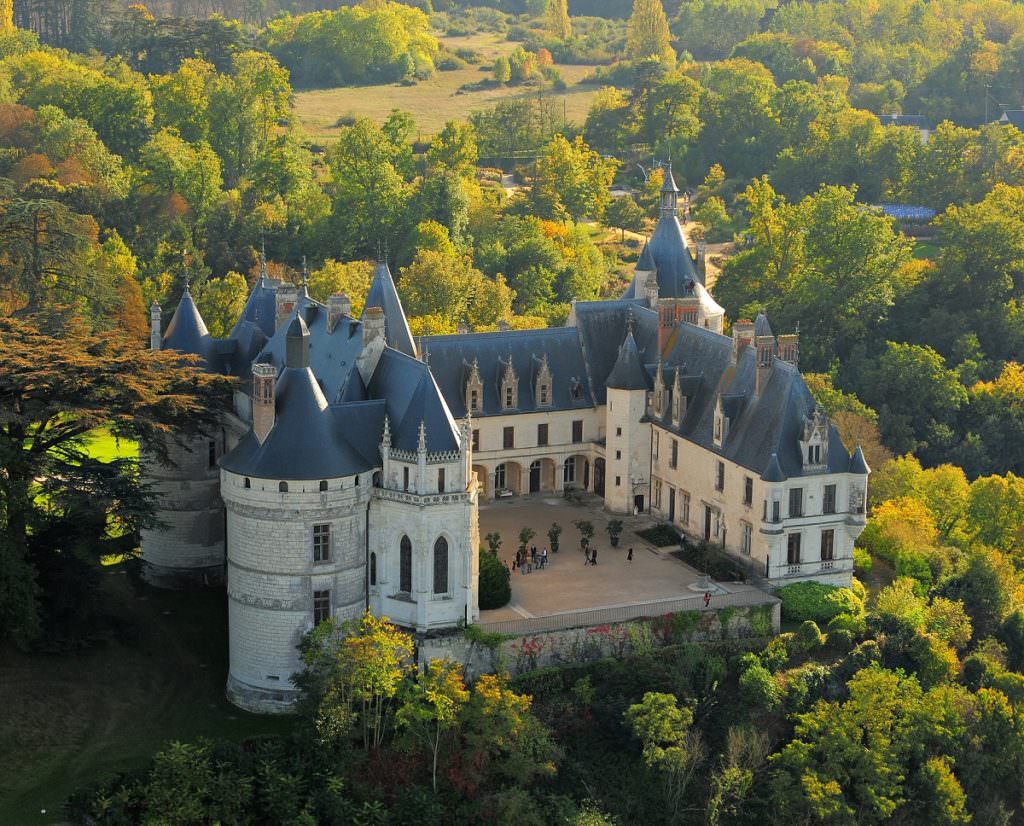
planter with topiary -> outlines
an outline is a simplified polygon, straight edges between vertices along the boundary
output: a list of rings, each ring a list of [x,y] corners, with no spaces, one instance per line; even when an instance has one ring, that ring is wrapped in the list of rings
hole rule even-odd
[[[619,519],[610,519],[606,528],[609,536],[611,547],[618,547],[621,534],[623,530],[623,522]]]
[[[560,542],[560,535],[563,529],[558,523],[553,523],[547,532],[552,553],[558,553]]]

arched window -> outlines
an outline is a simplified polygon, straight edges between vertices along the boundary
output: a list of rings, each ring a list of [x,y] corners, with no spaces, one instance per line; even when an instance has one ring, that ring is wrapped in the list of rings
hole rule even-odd
[[[288,483],[282,480],[279,484],[279,492],[283,493],[288,492]]]
[[[376,488],[382,487],[382,475],[380,471],[373,472],[372,481],[372,486]]]
[[[319,483],[319,488],[320,492],[326,492],[328,489],[328,484],[326,480],[321,480]]]
[[[369,564],[369,579],[371,587],[377,585],[377,558],[375,552],[371,552]]]
[[[251,482],[250,478],[246,477],[244,480],[244,488],[246,489],[250,489],[251,487]]]
[[[506,487],[506,466],[503,462],[495,468],[495,480],[494,484],[496,489],[500,490]]]
[[[400,562],[399,591],[405,593],[412,593],[412,549],[411,542],[407,536],[403,536],[400,543]]]
[[[446,594],[448,591],[448,545],[447,540],[443,537],[439,537],[436,541],[434,546],[433,585],[433,592],[435,595],[440,594]]]
[[[563,483],[574,483],[576,479],[576,457],[570,457],[565,460],[563,467]]]

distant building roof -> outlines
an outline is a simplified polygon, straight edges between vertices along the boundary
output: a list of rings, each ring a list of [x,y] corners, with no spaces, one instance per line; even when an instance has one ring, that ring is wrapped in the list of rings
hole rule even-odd
[[[1018,109],[1012,110],[1008,109],[1003,111],[1001,116],[998,122],[1011,124],[1018,129],[1024,131],[1024,109]]]
[[[908,126],[917,128],[923,130],[931,131],[933,128],[929,120],[924,115],[891,114],[879,115],[879,122],[884,126]]]
[[[937,213],[935,209],[929,207],[917,205],[893,204],[879,204],[878,207],[881,210],[882,214],[900,221],[929,222],[936,217]]]

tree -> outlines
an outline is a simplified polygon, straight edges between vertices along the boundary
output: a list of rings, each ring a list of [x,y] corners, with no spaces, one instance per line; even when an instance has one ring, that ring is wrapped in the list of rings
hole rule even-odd
[[[548,0],[547,4],[546,19],[547,31],[555,38],[562,41],[568,41],[572,35],[572,25],[568,10],[567,0]]]
[[[466,769],[480,779],[529,787],[536,778],[554,775],[560,752],[547,729],[531,712],[531,697],[513,692],[508,686],[507,676],[483,674],[474,683],[470,699],[463,711],[462,722]]]
[[[247,301],[248,287],[243,276],[235,272],[229,272],[222,278],[208,280],[197,289],[195,299],[198,307],[211,335],[218,338],[226,338],[243,312]]]
[[[595,530],[593,523],[587,520],[577,520],[572,523],[580,534],[580,540],[581,550],[587,551]]]
[[[0,408],[7,412],[0,423],[0,526],[9,543],[1,577],[13,569],[32,570],[45,555],[70,564],[71,553],[124,553],[122,535],[131,539],[136,528],[154,524],[154,495],[140,484],[134,460],[96,461],[89,456],[82,440],[96,428],[105,427],[121,438],[142,440],[158,457],[163,454],[165,439],[186,438],[220,428],[219,416],[227,401],[228,381],[183,364],[180,353],[145,350],[118,330],[93,333],[74,315],[0,318]],[[2,630],[28,641],[38,627],[38,607],[28,604],[20,618]],[[31,574],[23,586],[8,582],[7,589],[31,589]],[[46,544],[47,537],[71,544],[62,548]],[[108,527],[117,525],[117,534],[107,534]],[[45,608],[48,594],[40,594]]]
[[[670,65],[674,64],[675,53],[670,44],[670,35],[668,23],[661,0],[634,0],[627,30],[627,53],[631,59],[636,61],[651,59]]]
[[[674,822],[678,819],[683,798],[693,773],[702,760],[703,753],[697,734],[690,731],[694,716],[688,708],[680,707],[675,695],[655,692],[645,692],[642,703],[631,705],[624,715],[635,736],[641,741],[644,763],[662,775],[666,790],[666,799],[671,813],[670,820]]]
[[[355,261],[343,263],[327,258],[322,266],[309,274],[308,289],[312,298],[325,303],[331,295],[343,293],[349,298],[353,318],[359,316],[371,283],[374,267],[371,261]]]
[[[556,135],[547,146],[544,154],[538,161],[534,185],[531,191],[531,199],[543,217],[560,220],[570,216],[575,220],[584,215],[600,220],[610,200],[609,188],[619,163],[613,159],[604,159],[597,152],[590,149],[579,135],[572,144],[560,135]]]
[[[412,736],[424,743],[430,751],[432,762],[431,774],[433,790],[437,793],[437,768],[439,751],[446,735],[457,728],[463,709],[469,698],[469,693],[464,686],[461,664],[448,660],[432,659],[424,669],[417,671],[415,681],[409,685],[402,703],[396,714],[396,723],[399,728],[408,730]]]
[[[735,46],[759,31],[759,25],[765,13],[766,5],[762,0],[688,0],[680,5],[676,29],[680,34],[679,42],[680,48],[691,53],[697,59],[720,59],[729,57]],[[747,57],[740,52],[737,56]]]
[[[977,479],[971,483],[966,504],[966,531],[977,542],[1019,557],[1024,550],[1024,480],[1011,473],[1004,476],[990,476]]]
[[[633,197],[627,194],[611,199],[605,213],[605,221],[609,227],[619,227],[621,234],[621,240],[625,241],[625,231],[637,233],[643,231],[645,215],[644,210],[638,205]]]
[[[530,541],[536,534],[534,530],[528,526],[525,526],[519,530],[519,551],[524,554],[527,552],[527,547]]]
[[[158,132],[140,151],[139,168],[142,185],[153,192],[168,196],[176,193],[184,197],[188,205],[201,221],[220,193],[222,183],[220,160],[205,141],[193,146],[181,139],[175,132],[165,129]]]
[[[213,77],[209,89],[209,142],[222,161],[226,182],[232,186],[251,171],[256,160],[270,144],[276,133],[279,123],[288,122],[291,116],[290,101],[292,91],[287,70],[283,68],[266,52],[246,51],[235,55],[232,60],[232,74]]]
[[[494,79],[497,83],[502,84],[508,83],[511,79],[511,68],[508,56],[502,55],[495,59],[493,66],[493,73]]]
[[[478,158],[475,130],[470,124],[459,121],[448,121],[440,132],[435,135],[427,152],[427,164],[430,169],[438,171],[452,171],[464,176],[473,175]]]
[[[364,750],[380,747],[385,735],[392,704],[409,670],[408,662],[413,654],[413,639],[383,617],[375,617],[368,609],[359,619],[340,623],[333,617],[319,624],[303,639],[300,649],[305,670],[295,681],[309,696],[315,730],[323,743],[336,749],[344,749],[346,741],[355,730],[360,732]]]

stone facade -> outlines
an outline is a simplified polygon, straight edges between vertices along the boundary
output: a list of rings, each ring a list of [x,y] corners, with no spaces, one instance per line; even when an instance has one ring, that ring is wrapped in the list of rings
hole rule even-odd
[[[142,482],[151,486],[157,497],[159,526],[142,530],[142,573],[146,581],[159,587],[172,588],[220,585],[224,580],[224,511],[219,492],[219,463],[224,443],[223,432],[207,437],[196,437],[181,444],[167,440],[167,462],[158,461],[153,450],[142,446],[140,458]]]

